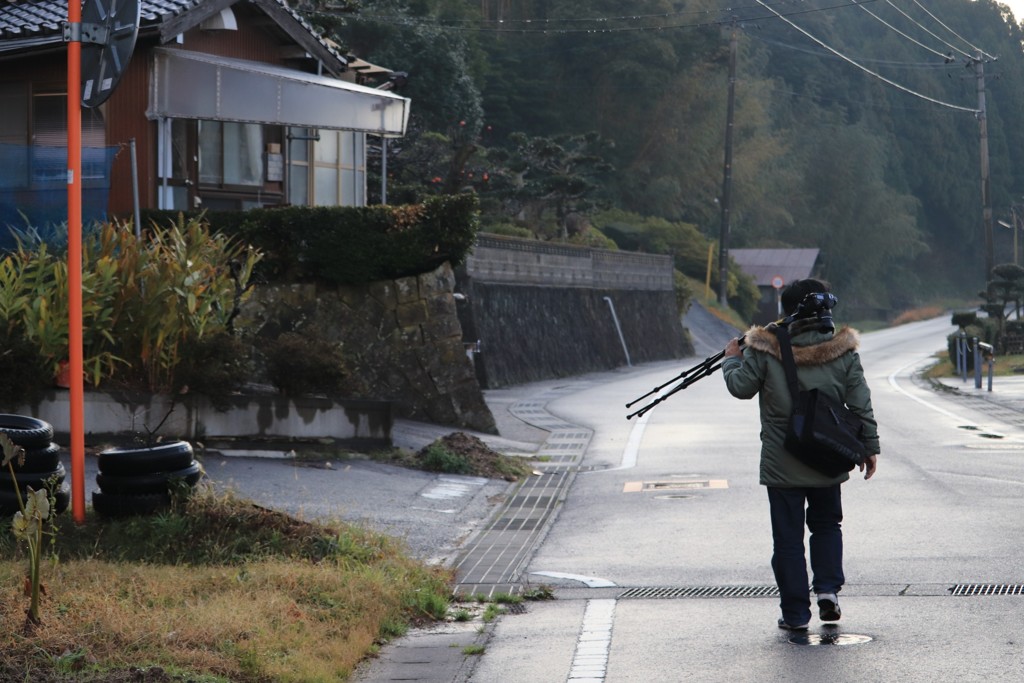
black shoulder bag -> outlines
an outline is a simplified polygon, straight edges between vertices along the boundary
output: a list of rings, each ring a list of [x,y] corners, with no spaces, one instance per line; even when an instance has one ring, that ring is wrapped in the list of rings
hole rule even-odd
[[[810,467],[824,474],[834,477],[851,470],[865,461],[867,453],[861,437],[864,428],[862,420],[842,403],[835,401],[817,389],[799,391],[796,368],[788,329],[780,326],[773,330],[779,341],[781,358],[792,398],[793,408],[785,440],[785,448],[796,457]]]

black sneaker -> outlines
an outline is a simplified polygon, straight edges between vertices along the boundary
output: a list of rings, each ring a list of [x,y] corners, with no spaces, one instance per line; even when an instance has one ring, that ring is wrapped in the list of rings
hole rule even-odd
[[[841,617],[841,612],[836,594],[832,593],[821,593],[817,595],[817,602],[819,609],[819,616],[822,621],[838,621]]]
[[[809,628],[807,623],[800,625],[794,625],[787,623],[784,619],[780,618],[778,621],[778,627],[781,629],[791,631],[805,631]]]

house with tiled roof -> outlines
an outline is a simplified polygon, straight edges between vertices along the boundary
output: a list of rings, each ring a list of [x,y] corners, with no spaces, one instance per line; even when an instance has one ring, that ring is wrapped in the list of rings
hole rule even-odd
[[[811,277],[814,273],[819,255],[819,248],[795,248],[793,249],[730,249],[728,254],[743,272],[753,278],[761,294],[758,311],[753,321],[757,324],[765,324],[781,318],[780,295],[783,288],[794,281]]]
[[[103,103],[82,109],[83,213],[85,221],[112,215],[131,216],[134,208],[219,210],[282,205],[363,205],[366,200],[367,136],[399,137],[405,133],[411,101],[388,89],[388,70],[341,53],[283,0],[138,0],[140,19],[131,58],[116,71],[116,83]],[[60,222],[66,214],[67,77],[66,0],[0,0],[0,205],[0,225]],[[97,84],[83,68],[83,97]]]

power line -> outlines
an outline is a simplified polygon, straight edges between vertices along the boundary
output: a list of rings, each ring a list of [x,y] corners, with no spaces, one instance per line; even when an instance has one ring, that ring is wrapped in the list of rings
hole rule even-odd
[[[921,9],[940,25],[974,50],[976,53],[981,54],[993,60],[998,58],[985,52],[978,47],[972,44],[943,22],[917,0],[913,0],[914,4],[921,8]]]
[[[882,76],[846,56],[825,43],[780,14],[760,0],[755,0],[783,21],[815,42],[822,47],[859,69],[881,81],[902,91],[938,105],[953,109],[972,113],[976,115],[981,114],[979,110],[948,103],[917,92]]]
[[[859,62],[871,63],[896,68],[930,70],[945,69],[949,68],[949,63],[944,60],[945,56],[939,53],[944,59],[943,63],[927,62],[911,62],[858,57]],[[763,42],[795,51],[815,56],[833,59],[837,58],[834,54],[823,50],[798,46],[769,38],[747,30],[746,35]]]
[[[588,34],[592,35],[614,33],[656,31],[676,29],[695,29],[724,26],[729,24],[734,20],[726,19],[693,23],[675,23],[640,26],[606,26],[582,28],[552,28],[544,26],[534,28],[533,24],[548,20],[526,20],[529,26],[524,28],[505,27],[502,20],[497,27],[479,26],[480,21],[472,22],[477,25],[455,25],[438,20],[400,15],[357,15],[345,18],[370,20],[385,23],[414,26],[425,26],[457,31],[488,33],[539,34],[545,35]],[[758,4],[770,10],[773,14],[747,18],[743,21],[750,21],[823,12],[878,1],[876,0],[853,0],[839,4],[780,13],[759,0],[755,0]],[[312,10],[306,13],[312,15],[339,16],[330,12]],[[634,20],[644,15],[636,15],[625,20]],[[613,20],[600,19],[598,23],[608,23]],[[715,13],[727,12],[734,8],[726,8]]]
[[[952,53],[948,55],[923,44],[886,21],[866,7],[860,5],[861,9],[890,29],[920,47],[947,60]]]
[[[891,0],[885,0],[887,4],[894,8],[898,12],[910,21],[934,38],[953,50],[954,50],[969,59],[974,59],[974,55],[968,53],[940,37],[926,27],[921,24],[903,10],[895,5]]]

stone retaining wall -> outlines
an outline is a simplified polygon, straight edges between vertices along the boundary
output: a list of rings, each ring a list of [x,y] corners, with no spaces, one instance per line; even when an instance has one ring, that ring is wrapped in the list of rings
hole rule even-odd
[[[283,332],[316,330],[316,334],[341,343],[348,373],[344,395],[393,401],[395,416],[492,433],[496,432],[494,418],[485,402],[470,359],[465,354],[454,296],[454,273],[447,263],[431,273],[355,287],[335,287],[313,284],[269,285],[256,288],[244,307],[238,323],[241,328],[255,330],[256,342],[274,339]]]

